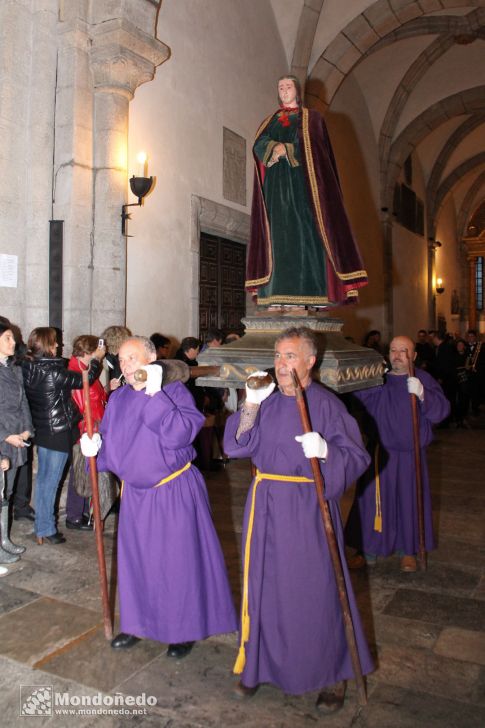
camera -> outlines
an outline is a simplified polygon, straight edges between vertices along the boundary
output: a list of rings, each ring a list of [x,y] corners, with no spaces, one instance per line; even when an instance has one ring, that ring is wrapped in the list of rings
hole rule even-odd
[[[98,343],[98,348],[100,348],[105,346],[105,340],[103,338],[99,338]]]

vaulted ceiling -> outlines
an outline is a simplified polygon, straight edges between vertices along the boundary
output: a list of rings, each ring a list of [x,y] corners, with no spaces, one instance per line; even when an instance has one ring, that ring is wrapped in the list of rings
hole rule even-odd
[[[485,200],[485,0],[326,0],[270,0],[292,72],[305,82],[307,103],[323,111],[330,108],[342,84],[351,75],[359,85],[368,107],[378,146],[381,177],[381,206],[391,208],[394,185],[408,156],[414,149],[418,152],[426,182],[428,236],[433,236],[443,203],[452,194],[456,210],[458,238],[465,235],[470,221]]]

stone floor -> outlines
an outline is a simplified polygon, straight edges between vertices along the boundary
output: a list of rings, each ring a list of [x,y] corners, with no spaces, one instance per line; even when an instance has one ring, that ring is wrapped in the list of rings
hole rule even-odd
[[[391,558],[372,569],[352,575],[368,638],[377,659],[377,669],[368,679],[368,706],[358,707],[354,685],[350,682],[343,711],[330,718],[321,718],[314,709],[315,694],[292,698],[269,686],[263,686],[254,699],[241,705],[230,694],[235,678],[230,674],[236,651],[236,634],[213,638],[196,645],[191,655],[181,662],[165,657],[165,645],[144,641],[125,653],[115,653],[104,639],[93,534],[67,531],[67,544],[56,547],[35,545],[27,522],[14,522],[13,537],[27,545],[27,552],[0,582],[0,723],[5,727],[30,725],[26,717],[20,717],[20,706],[38,712],[44,704],[45,714],[31,719],[34,726],[153,726],[170,728],[207,727],[296,728],[320,723],[341,728],[482,728],[485,724],[485,579],[484,574],[485,416],[469,430],[439,430],[429,454],[438,549],[430,555],[427,573],[400,574],[397,559]],[[239,544],[243,506],[249,478],[249,462],[230,462],[225,469],[207,478],[217,528],[223,545],[235,597],[239,599],[240,571]],[[154,696],[157,705],[137,706],[146,713],[137,715],[114,714],[111,706],[96,707],[97,714],[83,715],[76,703],[100,693],[104,696]],[[116,518],[109,516],[104,538],[108,568],[114,585],[115,534]],[[50,715],[40,693],[43,687],[70,698],[70,706],[54,704]],[[346,515],[353,495],[348,492],[341,508]]]

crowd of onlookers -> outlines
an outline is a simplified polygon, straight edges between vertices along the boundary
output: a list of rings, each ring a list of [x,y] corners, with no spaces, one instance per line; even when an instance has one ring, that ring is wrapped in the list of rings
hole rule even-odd
[[[469,418],[478,416],[481,404],[485,401],[485,347],[479,339],[478,332],[474,329],[469,329],[464,338],[458,334],[453,335],[439,330],[420,329],[417,334],[417,340],[415,345],[416,355],[415,365],[428,371],[440,384],[451,405],[451,414],[441,427],[449,427],[451,423],[460,428],[469,426]],[[387,353],[378,330],[371,330],[364,338],[363,345],[376,350],[385,357]]]
[[[9,564],[18,560],[26,548],[12,542],[9,537],[11,520],[27,519],[35,523],[35,536],[38,544],[62,544],[66,539],[57,527],[56,511],[61,483],[68,474],[65,528],[86,531],[92,530],[91,485],[79,444],[80,437],[86,430],[83,372],[87,372],[90,407],[94,431],[98,430],[110,394],[124,384],[118,356],[119,348],[132,334],[125,326],[109,326],[100,336],[80,335],[73,341],[71,358],[62,357],[62,331],[52,327],[38,327],[31,332],[25,344],[19,327],[0,316],[0,465],[3,478],[0,517],[0,564]],[[202,343],[192,336],[183,339],[178,350],[172,353],[172,340],[159,332],[151,336],[159,360],[173,357],[187,363],[190,368],[191,376],[187,383],[198,407],[206,416],[206,423],[195,443],[199,464],[204,469],[212,468],[214,451],[218,447],[217,457],[223,460],[222,439],[224,415],[232,405],[235,410],[237,403],[231,405],[229,390],[199,387],[194,383],[197,376],[218,373],[218,367],[199,367],[197,360]],[[105,518],[116,500],[119,485],[110,473],[99,473],[101,516]],[[206,337],[204,347],[212,348],[239,338],[239,334],[231,333],[226,338],[220,330],[211,330]],[[34,509],[30,504],[32,488],[33,443],[37,452],[37,468]],[[0,574],[7,571],[0,567]]]

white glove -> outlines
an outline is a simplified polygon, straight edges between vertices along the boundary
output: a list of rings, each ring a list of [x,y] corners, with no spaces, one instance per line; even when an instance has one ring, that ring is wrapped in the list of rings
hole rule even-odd
[[[311,432],[299,436],[295,436],[295,440],[301,443],[306,458],[310,458],[315,457],[322,460],[326,459],[328,452],[328,448],[327,443],[323,437],[317,432]]]
[[[407,377],[407,388],[409,393],[417,396],[421,402],[424,401],[424,389],[423,385],[420,380],[416,377]]]
[[[251,389],[246,384],[246,402],[259,405],[268,397],[269,397],[275,388],[275,384],[274,382],[260,389]],[[263,371],[256,371],[251,374],[251,377],[262,377],[266,376],[267,372]]]
[[[152,396],[161,390],[162,381],[163,375],[163,370],[161,366],[157,365],[148,365],[141,368],[147,372],[147,377],[145,391],[145,395]]]
[[[82,453],[85,457],[95,457],[98,453],[101,447],[102,440],[99,433],[94,433],[91,439],[88,434],[84,433],[80,440],[80,445]]]

